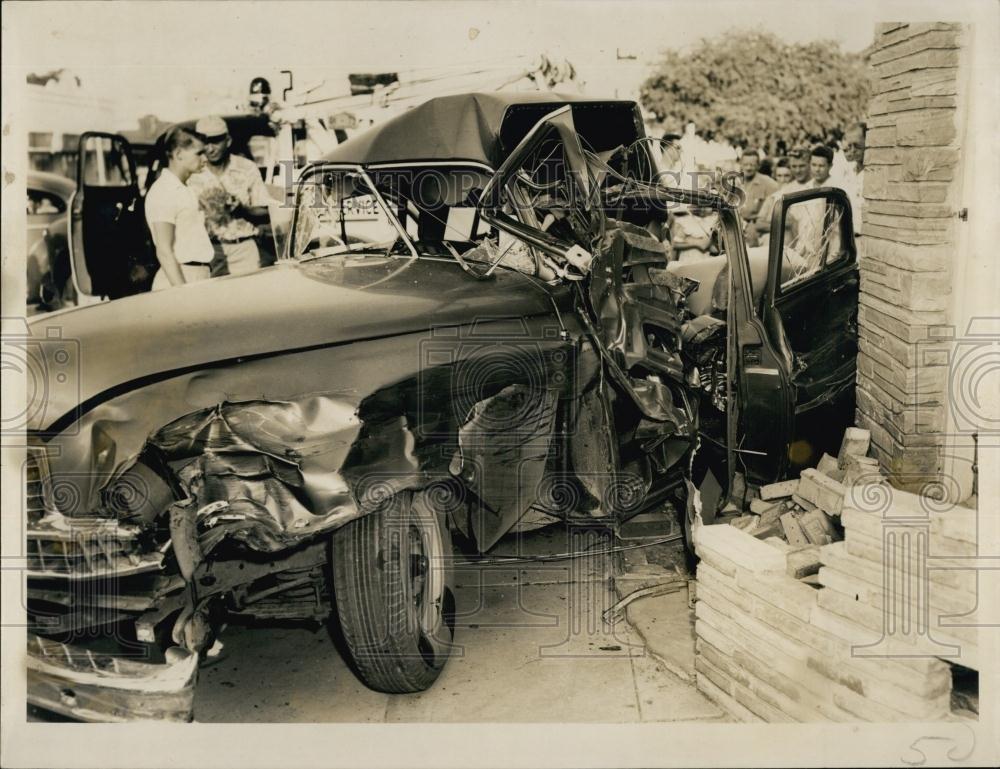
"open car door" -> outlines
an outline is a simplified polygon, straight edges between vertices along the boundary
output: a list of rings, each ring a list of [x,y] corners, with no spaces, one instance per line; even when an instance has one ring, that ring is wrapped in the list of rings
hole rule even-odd
[[[745,452],[741,457],[750,476],[758,482],[770,482],[816,464],[824,452],[836,455],[845,429],[853,424],[857,342],[858,273],[850,204],[846,193],[836,188],[822,188],[789,194],[776,206],[772,218],[766,281],[757,312],[760,322],[738,327],[737,340],[742,411],[739,416],[738,441]],[[752,340],[756,330],[763,330],[763,339]]]
[[[155,261],[145,220],[134,158],[128,141],[119,135],[94,132],[86,132],[79,139],[77,169],[77,187],[71,204],[70,239],[71,262],[74,284],[81,294],[114,299],[150,289],[155,271]]]

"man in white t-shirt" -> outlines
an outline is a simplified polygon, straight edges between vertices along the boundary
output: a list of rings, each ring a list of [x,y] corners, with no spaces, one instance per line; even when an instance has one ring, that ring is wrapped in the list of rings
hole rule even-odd
[[[719,217],[717,212],[693,206],[677,206],[670,216],[671,247],[676,261],[692,261],[718,254],[718,236]]]
[[[160,267],[153,281],[153,291],[209,278],[209,267],[214,253],[197,196],[185,184],[190,175],[200,170],[204,162],[204,144],[194,133],[184,128],[176,127],[168,131],[164,144],[167,164],[145,197],[145,215],[153,240]]]

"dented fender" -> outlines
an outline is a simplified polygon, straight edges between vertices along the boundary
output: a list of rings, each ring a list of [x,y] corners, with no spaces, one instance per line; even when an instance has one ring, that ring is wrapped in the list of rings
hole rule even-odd
[[[200,545],[207,553],[226,537],[259,552],[277,552],[342,525],[377,508],[387,494],[452,478],[455,453],[492,443],[491,454],[475,459],[481,468],[472,492],[489,510],[519,510],[514,519],[502,512],[503,526],[512,525],[529,504],[525,498],[511,508],[502,478],[515,458],[493,450],[498,436],[510,435],[510,424],[488,419],[485,434],[480,416],[494,414],[498,395],[508,387],[526,387],[534,400],[543,392],[549,440],[555,401],[576,387],[574,345],[551,329],[552,319],[486,319],[470,329],[449,329],[447,334],[412,334],[252,361],[185,374],[121,395],[91,410],[49,456],[52,477],[59,483],[66,515],[100,512],[126,518],[149,518],[149,496],[158,491],[153,467],[166,475],[173,493],[160,504],[159,514],[175,499],[196,515]]]

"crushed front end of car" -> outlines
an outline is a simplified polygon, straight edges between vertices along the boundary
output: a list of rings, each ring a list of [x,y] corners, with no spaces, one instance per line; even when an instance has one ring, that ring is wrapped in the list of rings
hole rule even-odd
[[[301,402],[220,404],[174,421],[152,434],[138,453],[101,484],[89,473],[51,473],[49,454],[72,448],[72,439],[60,446],[32,446],[25,468],[29,704],[80,720],[191,720],[199,661],[218,652],[223,615],[324,621],[330,612],[326,544],[319,535],[360,515],[344,481],[323,460],[338,462],[344,452],[329,452],[329,446],[354,438],[358,421],[330,398]],[[112,430],[97,433],[110,446]]]

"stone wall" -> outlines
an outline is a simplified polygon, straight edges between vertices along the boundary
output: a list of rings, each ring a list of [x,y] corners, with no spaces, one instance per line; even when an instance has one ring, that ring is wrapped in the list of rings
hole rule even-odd
[[[896,486],[915,488],[940,477],[943,467],[943,435],[947,428],[948,339],[936,339],[937,329],[948,324],[961,188],[961,149],[960,62],[964,31],[961,25],[948,23],[878,24],[870,61],[872,93],[867,124],[860,257],[861,280],[857,398],[857,424],[871,431],[874,454]]]
[[[818,547],[819,571],[812,585],[797,576],[804,562],[795,557],[804,551],[773,537],[763,541],[730,525],[701,526],[694,537],[699,558],[696,589],[696,685],[701,691],[739,720],[775,722],[920,721],[976,717],[966,711],[952,710],[952,677],[949,662],[979,669],[978,628],[961,625],[976,606],[975,573],[964,561],[975,549],[975,511],[966,508],[928,509],[924,498],[876,484],[854,487],[846,497],[843,518],[846,540]],[[910,534],[904,545],[932,553],[945,552],[953,558],[935,556],[932,578],[912,560],[899,560],[900,530]],[[924,585],[922,591],[896,590],[903,583]]]

